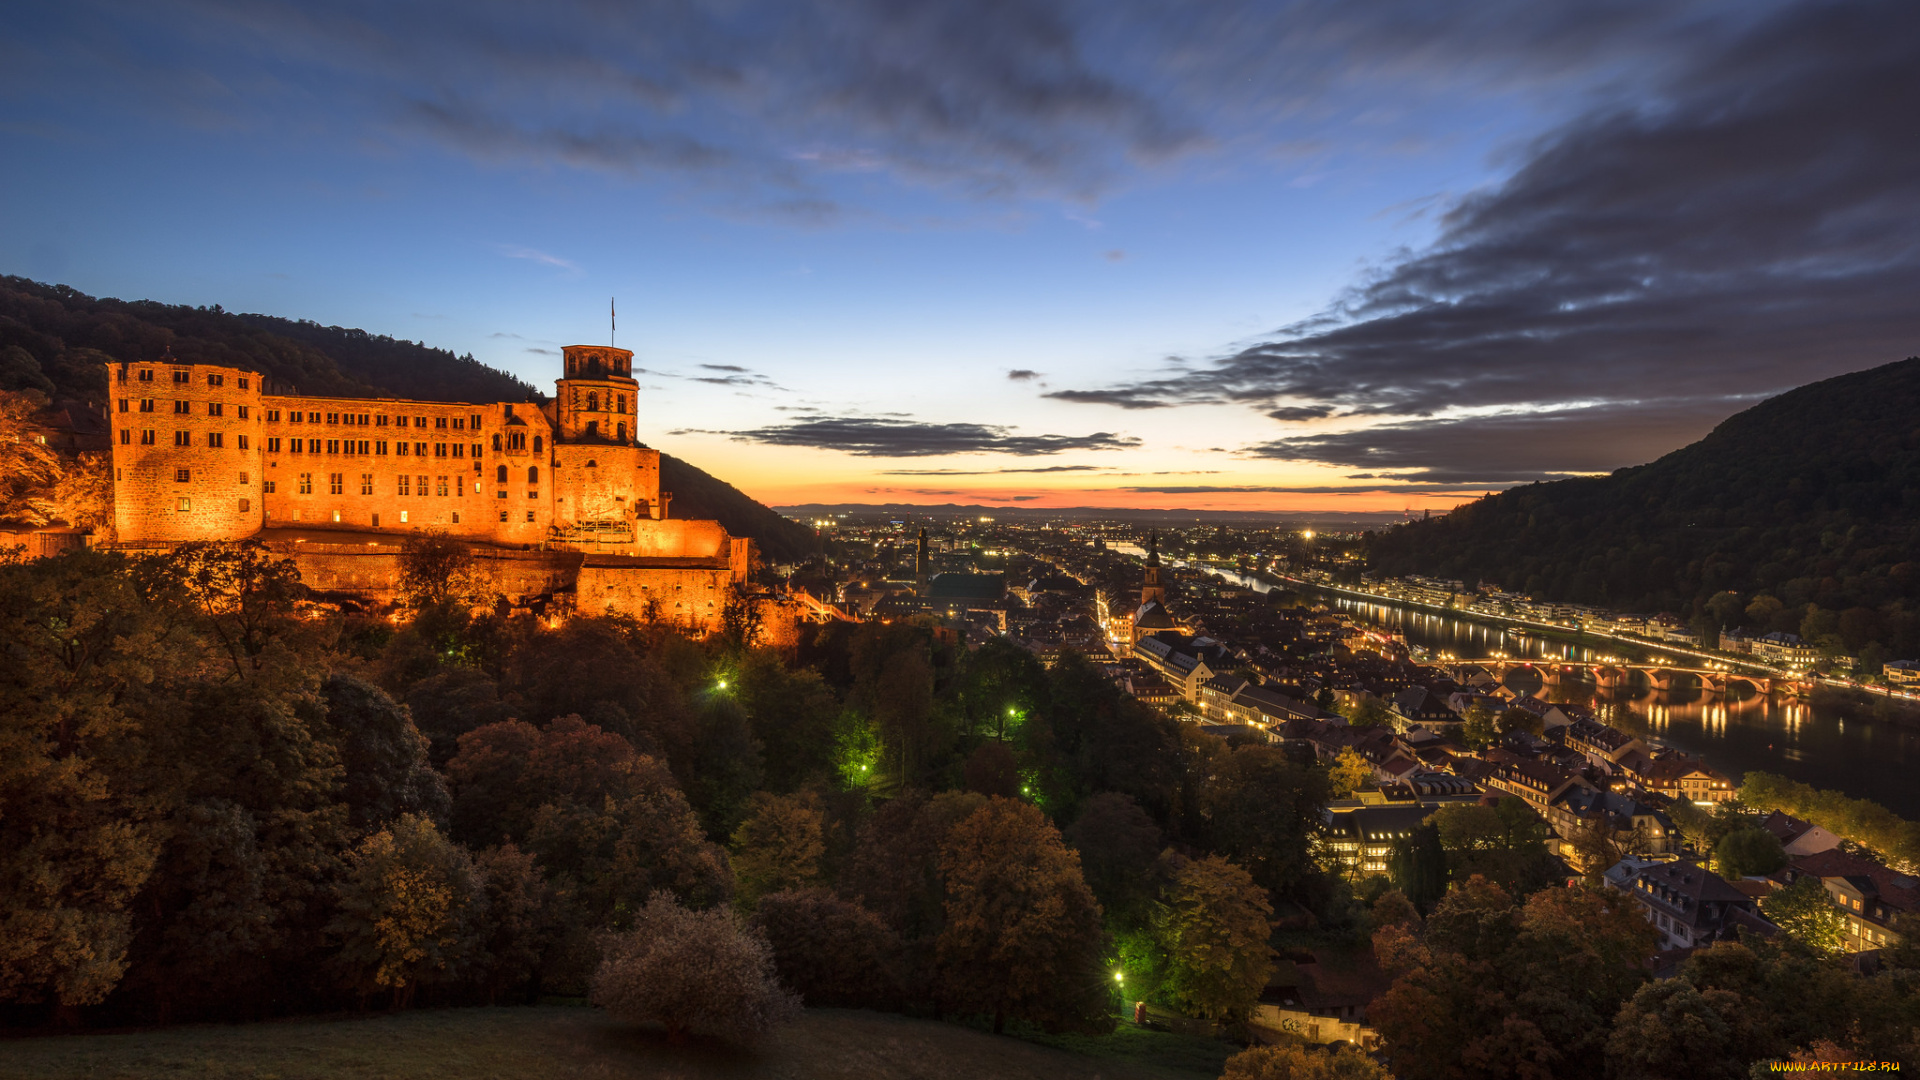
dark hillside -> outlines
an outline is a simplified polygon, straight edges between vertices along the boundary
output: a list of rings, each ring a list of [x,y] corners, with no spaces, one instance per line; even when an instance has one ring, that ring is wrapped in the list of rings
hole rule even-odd
[[[754,537],[763,558],[770,562],[795,562],[818,549],[814,531],[762,505],[731,485],[678,458],[662,453],[661,460],[661,490],[674,493],[669,511],[673,517],[685,519],[712,519],[720,521],[731,535]]]
[[[104,362],[156,359],[168,353],[202,362],[252,368],[303,393],[351,396],[393,396],[462,401],[530,400],[535,389],[513,376],[447,350],[350,329],[207,308],[91,297],[66,287],[45,285],[16,277],[0,277],[0,389],[37,389],[61,399],[96,400],[104,396]]]
[[[1803,386],[1733,416],[1700,441],[1644,466],[1623,469],[1609,476],[1529,485],[1474,501],[1441,518],[1396,527],[1372,539],[1372,568],[1386,574],[1423,573],[1491,582],[1546,598],[1643,611],[1679,610],[1707,626],[1797,631],[1837,653],[1920,655],[1920,379],[1920,358]]]

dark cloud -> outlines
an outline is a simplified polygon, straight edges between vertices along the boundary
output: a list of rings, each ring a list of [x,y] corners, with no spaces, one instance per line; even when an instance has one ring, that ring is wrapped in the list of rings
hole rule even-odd
[[[360,0],[100,0],[68,15],[51,6],[18,19],[18,85],[107,96],[124,109],[210,129],[340,130],[347,145],[399,144],[422,133],[475,159],[690,178],[732,214],[811,225],[838,220],[848,212],[819,189],[837,177],[881,174],[903,183],[987,196],[1094,199],[1143,169],[1216,150],[1254,161],[1315,157],[1365,129],[1384,147],[1426,130],[1416,108],[1379,101],[1424,103],[1527,89],[1632,81],[1729,32],[1779,0],[1635,0],[1559,5],[1516,0],[1440,5],[1421,0],[1388,0],[1358,8],[1341,0],[1238,0],[1198,6],[1122,0],[1094,5],[1065,0],[763,0],[724,4],[555,0],[539,5]]]
[[[1009,380],[1018,381],[1027,381],[1032,380],[1038,377],[1040,373],[1034,370],[1026,369],[1013,369],[1008,372],[1007,376]]]
[[[825,418],[797,420],[793,423],[750,430],[718,432],[738,440],[774,445],[812,447],[871,457],[909,457],[972,453],[994,453],[1018,456],[1039,456],[1071,451],[1126,449],[1140,445],[1140,439],[1100,431],[1086,436],[1019,435],[1004,427],[965,423],[930,423],[878,418]]]
[[[1481,485],[1404,487],[1375,484],[1362,486],[1278,486],[1256,485],[1195,485],[1131,486],[1118,489],[1129,493],[1152,494],[1307,494],[1352,495],[1383,493],[1410,496],[1433,495],[1478,494],[1488,489]]]
[[[1678,400],[1687,407],[1664,410],[1658,439],[1638,427],[1581,426],[1598,443],[1569,458],[1565,447],[1528,442],[1541,424],[1525,418],[1396,427],[1370,447],[1364,434],[1276,440],[1268,455],[1365,461],[1417,443],[1426,457],[1405,467],[1454,474],[1522,462],[1527,476],[1631,463],[1696,438],[1740,404],[1729,395],[1772,392],[1911,355],[1920,337],[1920,139],[1915,138],[1911,102],[1920,101],[1920,6],[1888,0],[1805,4],[1780,12],[1729,45],[1703,51],[1638,104],[1598,107],[1531,147],[1506,183],[1454,205],[1433,248],[1381,269],[1325,315],[1214,363],[1111,388],[1055,392],[1052,398],[1133,408],[1200,402],[1247,403],[1283,421],[1339,414],[1390,417],[1442,416],[1465,407],[1530,407],[1570,420],[1579,404],[1619,403],[1614,414],[1630,422],[1634,401]],[[1504,453],[1487,459],[1424,432],[1511,431]]]
[[[748,373],[749,369],[735,365],[702,363],[698,366],[704,369],[709,370],[740,374]]]

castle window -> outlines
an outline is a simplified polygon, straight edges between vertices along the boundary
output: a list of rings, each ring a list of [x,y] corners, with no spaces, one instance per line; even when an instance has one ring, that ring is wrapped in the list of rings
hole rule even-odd
[[[151,446],[156,444],[156,432],[151,429],[142,430],[141,445]]]
[[[121,429],[119,441],[123,445],[127,445],[131,443],[131,429]]]
[[[250,513],[250,500],[246,498],[238,499],[238,509],[240,513]]]
[[[623,422],[617,424],[617,440],[623,443],[627,440],[627,425]]]
[[[533,439],[533,450],[537,453],[542,451],[543,447],[543,438],[539,435],[535,435]]]
[[[395,445],[395,454],[399,456],[404,456],[408,455],[410,448],[410,444],[406,442],[397,442]]]
[[[397,477],[397,494],[401,496],[406,496],[410,495],[410,476],[404,474]]]
[[[595,459],[589,459],[586,463],[586,468],[593,468],[597,467],[597,463]]]
[[[297,411],[290,411],[288,414],[288,423],[302,423],[304,420],[304,413]]]
[[[539,471],[537,466],[530,466],[528,470],[528,483],[531,485],[538,483],[539,475]]]
[[[224,438],[223,433],[208,433],[208,446],[211,448],[222,448],[224,444],[223,440]]]
[[[417,494],[422,497],[428,496],[429,491],[428,480],[427,476],[422,475],[417,477]]]
[[[527,510],[525,520],[529,523],[533,523],[536,519],[535,514],[536,512],[532,510]]]
[[[326,414],[326,422],[329,424],[339,424],[339,414],[337,413],[330,412]]]
[[[250,388],[250,380],[245,377],[237,378],[237,389],[246,390]]]
[[[177,499],[177,512],[190,512],[191,508],[191,498],[183,496]]]
[[[278,437],[273,437],[266,440],[267,446],[267,451],[271,453],[279,453],[281,449],[281,439]]]
[[[185,447],[191,445],[191,433],[186,431],[176,431],[174,434],[174,445],[177,447]]]
[[[272,480],[267,480],[263,482],[263,494],[274,494],[277,489],[277,482]]]
[[[335,523],[341,522],[342,518],[341,511],[337,510],[333,510],[331,516],[332,521]]]
[[[427,424],[427,418],[423,416],[417,416],[413,418],[413,426],[418,429],[426,428]]]
[[[176,370],[172,372],[174,384],[187,384],[190,380],[191,371],[182,370]]]
[[[330,494],[339,495],[344,493],[344,474],[338,473],[331,473],[329,476],[329,488]]]
[[[403,510],[400,513],[400,518],[402,523],[407,523],[409,519],[409,511]]]
[[[140,411],[146,413],[151,413],[155,411],[155,403],[154,399],[142,399],[140,403]]]
[[[509,517],[510,511],[502,510],[499,515],[499,520],[503,523],[509,522]]]
[[[436,479],[436,487],[435,494],[440,497],[445,497],[449,494],[448,479],[446,476],[438,476]]]
[[[208,385],[217,387],[224,385],[224,376],[216,373],[209,373],[208,378]]]
[[[492,450],[497,453],[502,450],[502,440],[500,434],[494,434],[491,439],[492,445]]]
[[[306,412],[306,418],[308,423],[320,423],[320,413],[316,412]]]
[[[266,411],[266,420],[269,422],[279,422],[281,418],[279,409],[271,409]]]
[[[437,442],[434,446],[434,457],[444,458],[448,456],[447,452],[448,448],[447,444]]]
[[[414,445],[414,455],[423,457],[427,455],[427,444],[423,442],[416,442]]]
[[[464,430],[465,424],[465,419],[457,417],[452,420],[452,428],[455,430]]]
[[[482,423],[482,414],[472,414],[469,419],[469,428],[476,431],[480,430]]]
[[[460,515],[457,511],[452,514],[451,520],[453,524],[458,524],[461,522]]]
[[[298,494],[306,495],[311,494],[313,490],[312,479],[312,474],[304,472],[299,474],[298,487]]]
[[[504,464],[496,467],[496,481],[503,484],[507,482],[507,468]]]
[[[125,367],[123,366],[117,370],[116,376],[118,381],[123,383],[127,381],[127,373]]]
[[[452,455],[455,459],[464,457],[465,449],[465,444],[452,444]]]
[[[327,453],[336,454],[340,452],[340,444],[339,440],[326,440]]]
[[[175,469],[175,482],[184,483],[190,482],[191,478],[190,469]]]
[[[241,485],[246,485],[249,481],[249,474],[245,472],[238,473],[238,483]]]
[[[239,405],[237,408],[237,414],[240,419],[245,420],[250,418],[250,408],[246,405]]]
[[[497,494],[497,498],[503,499],[507,498],[508,494],[506,490],[500,490]]]
[[[222,403],[216,402],[210,402],[208,405],[208,416],[223,416],[223,407]]]
[[[436,417],[436,422],[435,427],[439,430],[444,430],[448,428],[448,418],[443,417]]]
[[[373,474],[369,473],[361,473],[360,494],[365,495],[371,495],[374,493],[373,482]]]
[[[475,459],[479,458],[483,455],[484,445],[480,443],[475,443],[471,445],[471,454]],[[476,465],[476,472],[480,467]]]
[[[390,422],[390,416],[381,414],[375,417],[375,426],[388,426]]]
[[[364,440],[358,440],[356,453],[363,455],[368,455],[370,448],[369,442]]]
[[[529,490],[527,494],[529,499],[538,499],[539,496],[537,490]]]
[[[589,421],[586,426],[586,434],[590,436],[597,436],[598,432],[598,421]]]
[[[153,373],[152,369],[140,369],[138,381],[145,382],[153,382]]]
[[[598,399],[597,394],[593,392],[589,392],[587,396],[587,402],[586,407],[587,411],[598,411]]]
[[[128,399],[118,399],[118,411],[124,413],[130,411],[130,403]]]
[[[371,525],[377,528],[380,524],[380,515],[376,512],[371,515]]]
[[[176,414],[190,414],[190,402],[183,400],[177,400],[173,402],[173,412]]]

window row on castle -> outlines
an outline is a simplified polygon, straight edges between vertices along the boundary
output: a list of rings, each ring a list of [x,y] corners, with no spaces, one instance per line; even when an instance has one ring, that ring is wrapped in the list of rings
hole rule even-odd
[[[172,369],[171,380],[175,385],[186,385],[192,383],[192,371],[184,369]],[[137,369],[136,381],[147,383],[155,382],[155,368],[144,367]],[[225,380],[224,373],[211,372],[206,375],[206,384],[211,387],[223,387]],[[237,388],[243,390],[250,389],[250,378],[243,376],[236,379]],[[117,381],[123,383],[128,382],[127,369],[123,367],[117,373]]]
[[[606,410],[625,413],[627,409],[627,399],[625,394],[614,394],[610,393],[605,397]],[[590,391],[586,394],[585,411],[601,411],[600,406],[601,400],[598,392]]]
[[[463,497],[467,493],[463,476],[435,476],[403,474],[396,477],[394,495],[410,497]],[[360,473],[356,484],[352,484],[345,473],[327,473],[323,481],[330,495],[346,495],[351,483],[360,495],[375,495],[375,473]],[[316,495],[316,473],[302,472],[297,475],[294,495]],[[267,480],[262,483],[264,494],[276,494],[278,481]],[[186,480],[188,470],[177,470],[176,479]],[[477,483],[473,494],[478,494]]]
[[[192,415],[192,402],[185,399],[176,399],[171,401],[171,410],[173,415]],[[206,416],[215,417],[225,417],[225,402],[207,402]],[[157,413],[157,400],[152,398],[139,399],[138,411],[144,413]],[[235,407],[235,415],[242,420],[250,419],[250,406],[238,403]],[[123,413],[133,412],[131,399],[122,398],[117,401],[117,411]]]
[[[184,430],[172,432],[172,445],[176,447],[190,447],[194,445],[193,432]],[[219,449],[226,447],[226,432],[211,432],[204,435],[204,446]],[[152,429],[140,430],[138,444],[144,446],[157,446],[157,432]],[[234,449],[250,450],[250,439],[246,433],[235,433]],[[124,445],[133,445],[133,429],[122,428],[119,432],[119,444]]]
[[[346,440],[291,437],[293,438],[269,437],[265,440],[267,453],[281,453],[284,440],[285,452],[292,454],[310,453],[386,456],[389,452],[389,442],[384,440]],[[470,452],[472,457],[479,458],[483,453],[483,444],[460,444],[413,442],[395,442],[391,444],[393,456],[427,457],[431,445],[431,456],[438,458],[465,458]]]
[[[321,423],[351,426],[400,427],[427,428],[431,419],[433,428],[440,430],[480,430],[483,422],[483,414],[472,414],[466,417],[357,413],[286,410],[285,422],[292,424],[317,424]],[[282,420],[281,409],[266,409],[266,422],[278,423]]]

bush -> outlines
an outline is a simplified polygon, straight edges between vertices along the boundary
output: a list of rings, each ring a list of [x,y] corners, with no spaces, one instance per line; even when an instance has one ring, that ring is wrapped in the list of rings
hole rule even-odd
[[[679,906],[668,893],[657,891],[633,919],[633,930],[603,938],[604,958],[592,980],[589,999],[623,1022],[660,1025],[672,1041],[692,1033],[741,1042],[764,1034],[779,1024],[798,1018],[799,1000],[778,985],[771,950],[763,937],[746,929],[730,910],[718,909],[696,912]]]
[[[1252,1047],[1228,1059],[1221,1080],[1390,1080],[1390,1074],[1370,1058],[1346,1045],[1328,1052],[1319,1048],[1294,1045]]]
[[[900,979],[903,960],[901,939],[874,913],[819,888],[777,892],[761,898],[753,922],[771,945],[780,982],[800,994],[806,1005],[884,1009],[899,1009],[904,994]]]

